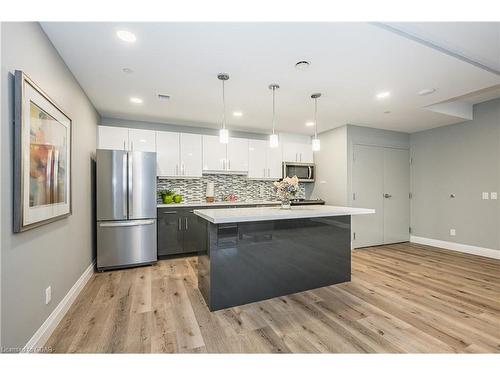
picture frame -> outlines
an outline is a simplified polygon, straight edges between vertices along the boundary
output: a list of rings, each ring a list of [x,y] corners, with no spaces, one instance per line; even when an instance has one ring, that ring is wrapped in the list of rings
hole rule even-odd
[[[14,80],[14,192],[13,227],[14,233],[18,233],[68,217],[72,212],[72,168],[72,121],[47,94],[22,71],[16,70]]]

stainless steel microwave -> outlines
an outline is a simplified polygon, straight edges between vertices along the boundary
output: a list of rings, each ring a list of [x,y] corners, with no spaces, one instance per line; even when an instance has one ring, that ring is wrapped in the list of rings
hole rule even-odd
[[[297,176],[300,182],[315,182],[315,165],[312,163],[288,162],[283,162],[283,178]]]

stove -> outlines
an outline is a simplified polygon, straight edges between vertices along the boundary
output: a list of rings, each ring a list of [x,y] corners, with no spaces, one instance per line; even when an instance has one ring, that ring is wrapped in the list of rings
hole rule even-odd
[[[292,206],[311,205],[325,205],[325,201],[318,199],[312,200],[306,199],[300,198],[302,199],[293,199],[290,201]]]

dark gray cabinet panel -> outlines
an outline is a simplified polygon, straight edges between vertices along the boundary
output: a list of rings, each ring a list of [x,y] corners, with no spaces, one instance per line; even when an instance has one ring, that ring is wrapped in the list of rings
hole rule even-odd
[[[183,245],[183,237],[181,217],[181,212],[178,210],[162,209],[158,209],[158,213],[157,217],[158,223],[158,231],[157,229],[158,237],[158,256],[172,255],[182,253],[184,252]]]

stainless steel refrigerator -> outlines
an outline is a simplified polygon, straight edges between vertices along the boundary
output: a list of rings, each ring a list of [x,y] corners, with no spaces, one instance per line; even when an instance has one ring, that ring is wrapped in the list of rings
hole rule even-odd
[[[96,171],[97,231],[97,268],[101,271],[107,269],[127,267],[154,263],[157,259],[156,190],[156,153],[146,152],[131,152],[115,150],[97,150],[96,163]]]

